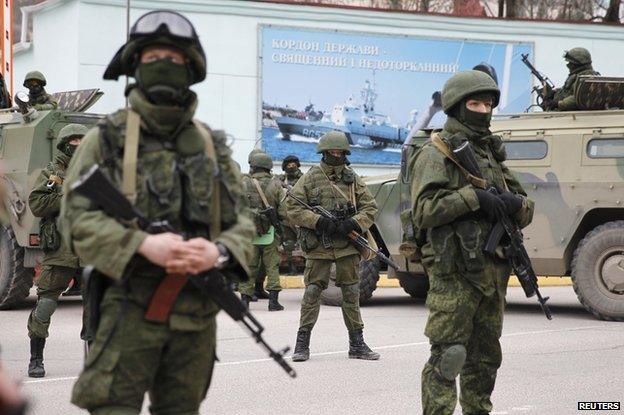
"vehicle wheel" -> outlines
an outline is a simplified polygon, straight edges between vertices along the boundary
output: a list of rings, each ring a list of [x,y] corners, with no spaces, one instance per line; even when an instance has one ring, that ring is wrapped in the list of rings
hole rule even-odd
[[[379,271],[380,267],[379,262],[376,258],[368,261],[362,260],[359,265],[358,272],[360,279],[360,304],[364,303],[371,298],[379,280]],[[321,297],[322,304],[333,306],[341,306],[342,302],[342,292],[340,287],[336,286],[335,264],[332,264],[330,272],[330,277],[327,289],[322,292]]]
[[[408,272],[403,271],[397,273],[398,279],[401,286],[407,294],[414,298],[421,299],[426,299],[429,287],[429,282],[427,274],[416,274]]]
[[[581,241],[575,251],[572,262],[572,276],[573,286],[579,300],[586,309],[600,319],[615,321],[624,321],[624,221],[612,221],[597,227],[587,234]]]
[[[11,229],[0,226],[0,309],[7,309],[12,307],[24,300],[28,295],[33,283],[34,269],[23,267],[24,252],[24,248],[19,246]]]

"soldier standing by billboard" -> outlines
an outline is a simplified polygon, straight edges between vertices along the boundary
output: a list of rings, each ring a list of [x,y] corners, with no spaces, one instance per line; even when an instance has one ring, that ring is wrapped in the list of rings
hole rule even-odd
[[[282,171],[285,172],[277,177],[283,182],[285,186],[294,186],[303,175],[300,169],[300,162],[298,157],[294,155],[289,155],[282,160]],[[284,225],[284,232],[282,240],[282,245],[287,257],[287,264],[289,275],[295,275],[297,272],[293,259],[293,252],[297,245],[297,231],[295,227]]]

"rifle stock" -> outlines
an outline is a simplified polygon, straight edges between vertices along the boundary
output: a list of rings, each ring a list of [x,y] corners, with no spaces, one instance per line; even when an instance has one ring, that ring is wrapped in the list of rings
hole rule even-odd
[[[113,184],[98,165],[94,165],[70,187],[70,192],[76,192],[88,198],[108,215],[127,222],[136,222],[140,228],[152,233],[177,232],[167,221],[152,222],[148,219],[137,209],[129,201]],[[221,307],[232,319],[242,324],[250,333],[254,340],[266,350],[271,358],[283,368],[293,379],[297,374],[283,358],[290,348],[288,347],[276,352],[262,337],[264,328],[241,301],[233,290],[232,286],[218,270],[213,269],[194,276],[189,276],[189,280],[195,285],[204,296],[208,297]]]

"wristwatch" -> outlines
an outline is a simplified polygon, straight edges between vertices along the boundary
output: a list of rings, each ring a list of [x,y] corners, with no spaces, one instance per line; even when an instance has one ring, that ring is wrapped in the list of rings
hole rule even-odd
[[[220,243],[216,243],[216,245],[219,251],[219,256],[216,261],[215,266],[216,269],[222,269],[230,262],[231,256],[228,250],[224,245]]]

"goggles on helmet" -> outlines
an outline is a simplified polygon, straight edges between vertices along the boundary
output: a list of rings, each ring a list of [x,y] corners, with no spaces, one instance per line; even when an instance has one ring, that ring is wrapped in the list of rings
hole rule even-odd
[[[162,10],[158,10],[147,13],[137,20],[130,30],[130,37],[145,36],[167,32],[169,34],[176,37],[188,40],[197,40],[197,35],[190,21],[182,15],[171,11]]]

